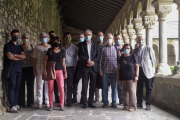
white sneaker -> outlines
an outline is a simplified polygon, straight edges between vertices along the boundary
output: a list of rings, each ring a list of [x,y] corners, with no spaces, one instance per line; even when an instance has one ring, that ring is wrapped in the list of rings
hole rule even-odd
[[[15,106],[11,108],[10,111],[12,113],[19,113],[19,112],[16,107],[17,106]]]
[[[16,110],[20,110],[20,109],[19,105],[14,106],[18,109]]]

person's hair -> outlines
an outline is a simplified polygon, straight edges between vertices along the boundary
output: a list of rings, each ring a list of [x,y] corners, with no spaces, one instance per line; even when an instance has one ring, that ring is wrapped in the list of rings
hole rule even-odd
[[[14,33],[19,33],[19,30],[15,29],[11,31],[11,35]]]
[[[84,31],[86,32],[84,33],[89,32],[90,32],[92,36],[92,31],[88,29]]]
[[[106,36],[107,38],[108,35],[112,36],[112,40],[113,39],[113,35],[111,33],[107,33]]]
[[[113,36],[116,37],[118,35],[120,35],[120,33],[118,33]]]
[[[25,36],[28,36],[30,39],[30,35],[28,33],[24,33],[22,36],[22,40]]]
[[[69,32],[65,32],[64,35],[63,39],[64,38],[69,34],[70,35],[72,34]]]
[[[84,37],[84,33],[81,32],[77,34],[78,36],[83,35]]]
[[[104,37],[104,33],[102,31],[98,31],[97,35],[101,32],[103,35]]]
[[[49,31],[49,37],[51,33],[55,33],[55,31],[51,31],[53,30]]]
[[[61,46],[61,42],[60,37],[56,36],[55,37],[55,38],[53,42],[52,44],[52,49],[54,49],[53,43],[54,43],[54,41],[56,41],[60,42],[59,48],[63,47]]]
[[[41,40],[42,36],[46,36],[48,40],[47,41],[48,43],[49,39],[49,35],[47,33],[43,32],[41,33],[40,33],[39,37],[41,42]]]
[[[132,44],[125,44],[122,49],[124,52],[124,50],[126,46],[130,46],[130,54],[134,53],[133,52],[133,49],[131,45]]]

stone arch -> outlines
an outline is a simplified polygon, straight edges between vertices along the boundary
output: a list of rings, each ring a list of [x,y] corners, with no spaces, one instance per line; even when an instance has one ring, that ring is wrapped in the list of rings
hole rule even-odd
[[[142,4],[143,3],[139,2],[138,3],[135,8],[136,8],[134,12],[134,14],[135,18],[141,18],[140,14],[142,11]]]
[[[169,66],[173,66],[176,65],[176,58],[175,49],[175,45],[170,43],[170,45],[168,42],[167,47],[167,52],[168,64]]]
[[[153,43],[153,49],[155,54],[156,60],[156,65],[160,64],[159,63],[159,48],[158,44]]]
[[[127,24],[127,18],[125,18],[124,21],[124,30],[126,28]]]
[[[133,18],[133,11],[131,11],[130,14],[129,20],[129,24],[132,24]]]

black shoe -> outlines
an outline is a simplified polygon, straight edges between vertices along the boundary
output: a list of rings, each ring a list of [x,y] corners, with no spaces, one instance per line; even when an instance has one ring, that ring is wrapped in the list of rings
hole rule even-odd
[[[117,105],[116,104],[112,104],[111,107],[113,108],[117,108]]]
[[[72,107],[72,104],[71,103],[67,103],[67,107]]]
[[[104,105],[101,107],[106,108],[109,106],[107,104],[102,104]]]
[[[96,106],[92,104],[88,104],[88,107],[92,108],[96,108]]]
[[[83,109],[87,108],[87,104],[83,104],[82,108],[85,108]]]
[[[141,104],[137,104],[137,108],[139,109],[143,109],[143,105]]]
[[[74,97],[71,101],[72,104],[77,103],[77,99],[75,98]]]
[[[144,109],[150,111],[151,109],[150,105],[146,105],[146,109]]]

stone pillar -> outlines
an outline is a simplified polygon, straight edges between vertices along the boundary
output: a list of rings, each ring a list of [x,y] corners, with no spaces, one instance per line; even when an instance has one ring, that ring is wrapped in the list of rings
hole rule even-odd
[[[179,40],[178,49],[178,54],[179,52],[178,57],[177,65],[176,65],[174,70],[173,73],[174,74],[180,74],[180,0],[176,0],[174,1],[178,6],[177,10],[178,8],[178,18],[179,16],[178,23],[179,21],[178,30],[178,36]]]
[[[153,40],[152,35],[153,27],[156,21],[156,16],[145,16],[143,17],[143,21],[146,31],[146,44],[150,47],[154,46],[153,45]]]
[[[159,1],[154,0],[152,3],[156,10],[156,14],[158,15],[159,27],[159,65],[158,65],[156,70],[157,74],[167,74],[165,75],[171,74],[171,71],[169,65],[167,63],[167,23],[166,19],[167,15],[171,12],[172,8],[172,3],[171,5],[168,1],[167,4],[168,5],[164,5],[165,0],[157,0]],[[161,3],[162,1],[162,5]],[[169,6],[168,4],[169,3]]]
[[[122,31],[123,38],[124,40],[124,44],[129,44],[129,38],[128,33],[126,29],[125,29],[123,30]]]
[[[130,43],[133,49],[135,48],[136,40],[135,42],[136,35],[135,34],[135,30],[133,29],[133,25],[128,25],[127,28],[128,33],[130,41]]]

